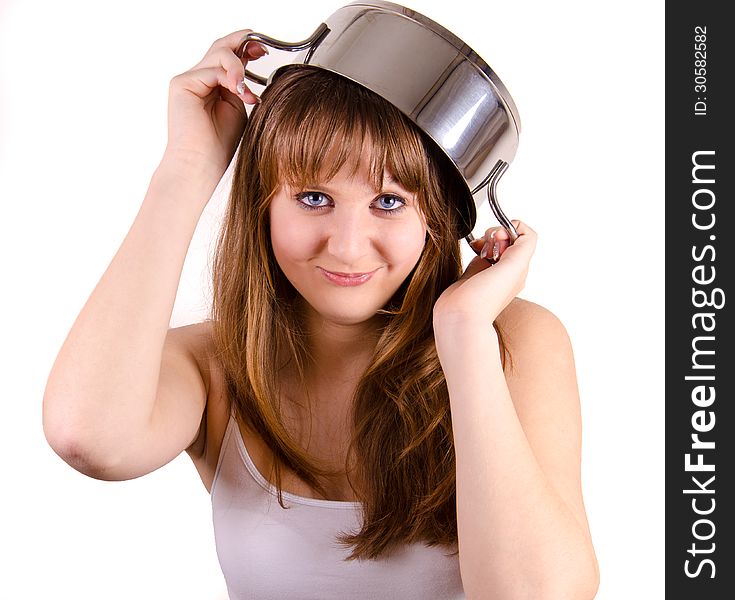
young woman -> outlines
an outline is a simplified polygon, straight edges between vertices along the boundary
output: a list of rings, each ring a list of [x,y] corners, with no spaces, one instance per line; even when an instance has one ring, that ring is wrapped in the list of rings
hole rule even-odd
[[[524,284],[537,235],[526,223],[514,222],[520,236],[512,246],[504,229],[491,227],[476,243],[477,257],[462,271],[459,234],[459,175],[429,139],[388,102],[344,78],[313,67],[295,66],[270,84],[260,99],[242,85],[244,66],[266,51],[250,42],[243,61],[234,52],[248,29],[217,39],[200,63],[170,81],[168,145],[131,230],[71,329],[51,372],[44,399],[44,430],[53,449],[78,471],[102,480],[126,480],[152,472],[187,450],[211,496],[218,556],[232,598],[594,598],[598,575],[580,485],[580,411],[572,351],[564,327],[547,309],[516,297]],[[212,319],[172,330],[168,327],[185,255],[200,215],[241,141],[229,202],[214,257]],[[243,104],[255,104],[248,118]]]

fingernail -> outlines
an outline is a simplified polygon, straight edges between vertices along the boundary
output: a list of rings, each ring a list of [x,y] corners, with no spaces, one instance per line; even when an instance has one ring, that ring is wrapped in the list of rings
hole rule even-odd
[[[499,259],[499,243],[496,242],[493,246],[492,255],[493,260],[496,261]]]
[[[486,242],[483,247],[480,253],[480,257],[484,259],[487,255],[490,248],[489,242]]]
[[[236,87],[236,88],[239,94],[243,95],[244,93],[244,79],[238,83]]]
[[[259,46],[263,51],[265,54],[269,54],[267,47],[261,44]]]

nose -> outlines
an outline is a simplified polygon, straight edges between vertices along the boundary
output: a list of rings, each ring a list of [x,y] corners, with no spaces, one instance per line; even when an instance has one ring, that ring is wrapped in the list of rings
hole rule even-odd
[[[327,250],[334,260],[335,264],[351,271],[358,271],[372,266],[364,264],[363,257],[368,253],[374,237],[376,233],[375,226],[364,209],[364,207],[347,208],[335,211],[334,217],[329,224],[327,232]]]

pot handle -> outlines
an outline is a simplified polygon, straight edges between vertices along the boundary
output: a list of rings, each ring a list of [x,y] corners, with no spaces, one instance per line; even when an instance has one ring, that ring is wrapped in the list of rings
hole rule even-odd
[[[498,221],[508,233],[510,240],[510,244],[513,244],[518,237],[518,233],[512,223],[503,212],[500,207],[497,200],[496,186],[498,181],[508,167],[508,163],[499,159],[488,176],[487,192],[488,202],[493,213]],[[471,232],[464,239],[469,243],[475,239]],[[479,256],[479,251],[474,250]]]
[[[242,59],[247,42],[252,41],[256,41],[276,49],[291,51],[299,51],[316,45],[325,34],[329,32],[329,28],[325,23],[321,23],[310,37],[303,41],[294,43],[284,42],[256,32],[251,32],[246,35],[241,42],[235,54]],[[245,69],[244,73],[246,78],[263,86],[267,85],[267,78]]]

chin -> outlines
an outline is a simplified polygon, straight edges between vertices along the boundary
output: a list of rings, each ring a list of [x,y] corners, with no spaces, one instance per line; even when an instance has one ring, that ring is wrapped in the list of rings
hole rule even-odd
[[[376,316],[377,311],[383,306],[382,304],[368,305],[355,305],[358,303],[348,303],[341,302],[342,306],[327,305],[326,307],[323,303],[313,303],[308,300],[306,300],[311,309],[323,319],[336,324],[343,325],[354,325],[367,322]]]

